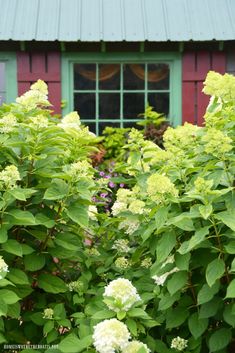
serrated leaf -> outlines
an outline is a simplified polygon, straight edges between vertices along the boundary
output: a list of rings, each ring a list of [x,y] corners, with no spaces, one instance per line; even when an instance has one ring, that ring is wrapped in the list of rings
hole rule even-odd
[[[23,211],[18,209],[14,209],[10,211],[8,211],[8,214],[13,217],[12,224],[17,225],[35,225],[35,219],[33,215],[33,214],[28,211]]]
[[[175,293],[179,290],[183,288],[186,284],[188,279],[188,275],[186,271],[182,271],[174,273],[168,281],[167,284],[167,288],[170,294],[172,295]]]
[[[189,317],[188,322],[189,329],[191,333],[195,339],[199,338],[206,330],[208,326],[208,319],[200,319],[198,313],[194,313]]]
[[[178,250],[179,253],[183,255],[191,251],[192,250],[202,242],[205,238],[208,233],[209,235],[209,226],[205,227],[198,229],[195,233],[190,239],[191,240],[186,241],[182,244]]]
[[[17,188],[7,191],[16,199],[21,201],[25,201],[35,193],[38,191],[36,190],[30,189],[26,189]]]
[[[199,211],[201,215],[205,220],[208,219],[208,218],[211,214],[213,210],[213,208],[211,204],[207,204],[209,205],[200,205],[199,207]]]
[[[235,279],[233,279],[230,283],[227,289],[226,298],[235,298]]]
[[[161,228],[165,223],[167,219],[168,213],[168,208],[166,207],[162,207],[156,212],[155,217],[155,224],[157,229]]]
[[[195,230],[195,228],[192,219],[187,216],[183,214],[180,215],[169,220],[169,224],[172,224],[181,229],[187,231],[191,231]]]
[[[206,271],[206,278],[207,282],[210,287],[215,283],[217,279],[219,279],[223,276],[225,269],[225,265],[223,260],[218,258],[208,264]]]
[[[158,242],[156,251],[157,255],[157,259],[160,263],[164,261],[170,253],[176,244],[176,236],[174,232],[167,232],[162,234],[160,239]]]
[[[47,200],[56,200],[63,199],[68,193],[69,188],[67,183],[64,181],[60,179],[54,179],[51,184],[49,188],[46,191],[43,198]]]
[[[41,274],[38,278],[38,287],[44,290],[45,292],[57,294],[58,293],[63,293],[69,290],[63,280],[58,277],[54,276],[50,274]]]
[[[213,333],[209,339],[209,346],[210,352],[215,352],[227,347],[232,338],[232,334],[230,329],[224,328],[222,328]]]

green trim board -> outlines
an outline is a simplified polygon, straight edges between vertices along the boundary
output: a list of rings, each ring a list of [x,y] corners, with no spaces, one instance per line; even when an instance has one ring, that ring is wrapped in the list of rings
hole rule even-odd
[[[6,103],[9,103],[14,102],[17,96],[17,69],[16,58],[16,54],[12,52],[0,52],[0,62],[4,62],[5,64],[5,85]]]
[[[120,118],[112,120],[107,117],[106,119],[100,119],[98,109],[98,102],[96,105],[94,118],[88,118],[81,121],[85,122],[94,122],[96,125],[96,132],[99,128],[99,123],[109,122],[118,123],[122,127],[124,123],[136,122],[140,119],[124,119],[123,114],[123,93],[141,93],[145,95],[145,106],[147,103],[147,94],[152,92],[169,93],[170,102],[169,103],[169,116],[171,123],[175,126],[180,125],[182,121],[181,102],[181,84],[182,80],[181,65],[181,53],[175,52],[129,53],[66,53],[62,53],[62,97],[67,103],[63,110],[63,115],[68,114],[69,112],[74,110],[74,94],[80,91],[74,88],[74,64],[96,64],[96,84],[93,89],[83,90],[82,93],[94,93],[97,101],[99,98],[99,93],[120,93]],[[146,76],[147,64],[157,64],[162,63],[169,65],[170,73],[169,89],[154,90],[148,89]],[[120,80],[120,89],[116,90],[100,90],[98,86],[98,64],[120,64],[121,69]],[[145,85],[143,89],[137,90],[130,90],[126,91],[123,87],[123,65],[128,64],[145,64]]]

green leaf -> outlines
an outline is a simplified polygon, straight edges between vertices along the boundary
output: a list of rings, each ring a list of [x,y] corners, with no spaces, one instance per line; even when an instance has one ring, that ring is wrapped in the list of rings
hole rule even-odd
[[[55,225],[55,221],[49,218],[45,215],[42,213],[37,213],[35,217],[35,223],[38,224],[43,225],[47,228],[51,228]]]
[[[233,210],[221,212],[215,215],[215,218],[221,221],[231,229],[234,231],[235,231],[235,209],[233,209]]]
[[[187,318],[189,314],[187,309],[184,307],[177,307],[173,309],[169,309],[166,314],[166,328],[169,329],[177,327],[183,324]]]
[[[0,333],[0,344],[6,343],[7,341],[7,339],[2,335],[4,334]]]
[[[222,328],[213,333],[209,339],[209,346],[210,352],[215,352],[227,347],[232,338],[232,334],[230,329],[224,328]]]
[[[108,319],[114,317],[116,314],[113,312],[109,310],[99,310],[101,311],[97,311],[93,316],[92,314],[92,319],[101,320]]]
[[[28,254],[30,255],[26,255],[24,258],[25,269],[29,271],[36,271],[43,268],[45,265],[45,256],[42,254]]]
[[[226,298],[235,298],[235,279],[233,279],[230,283],[227,289]]]
[[[192,219],[188,217],[190,216],[184,216],[186,215],[182,214],[178,216],[171,219],[170,218],[169,224],[172,224],[179,228],[184,230],[187,231],[191,231],[195,230],[195,228]]]
[[[135,321],[135,320],[129,318],[126,320],[126,324],[128,328],[133,336],[137,336],[137,325]]]
[[[24,226],[31,225],[35,225],[35,219],[33,215],[33,214],[28,211],[23,211],[18,209],[14,209],[8,212],[8,214],[14,218],[12,221],[13,224],[16,225],[26,225]]]
[[[5,289],[1,289],[0,292],[0,299],[7,304],[14,304],[20,300],[20,298],[13,292],[9,290]]]
[[[192,314],[188,320],[188,323],[189,329],[191,333],[195,339],[199,338],[206,330],[208,326],[208,319],[200,319],[198,313],[196,312]]]
[[[233,308],[234,304],[232,303],[228,304],[226,304],[225,307],[223,314],[224,321],[226,322],[234,328],[235,328],[235,311],[234,313]]]
[[[51,331],[53,330],[54,326],[54,321],[52,320],[48,320],[45,324],[43,328],[43,334],[46,335]]]
[[[183,255],[191,251],[192,250],[204,240],[207,234],[209,234],[209,226],[198,229],[195,233],[195,235],[194,235],[189,239],[191,240],[186,241],[182,244],[178,250],[179,253]]]
[[[143,319],[151,319],[151,318],[143,309],[139,308],[133,308],[129,310],[127,314],[128,314],[128,317],[137,317]]]
[[[43,326],[45,323],[45,319],[43,317],[43,312],[36,312],[30,315],[30,317],[31,321],[37,325],[39,326]]]
[[[230,254],[235,254],[235,241],[233,241],[235,240],[231,241],[226,245],[224,247],[227,253]]]
[[[7,252],[18,256],[21,257],[22,257],[23,252],[22,251],[22,247],[20,243],[13,239],[9,239],[7,242],[2,245],[2,249]]]
[[[56,200],[63,199],[68,194],[69,188],[66,182],[60,179],[54,179],[51,184],[49,188],[46,191],[43,198],[47,200]]]
[[[8,277],[13,283],[18,284],[25,285],[29,285],[29,281],[27,276],[23,271],[18,269],[13,269],[13,267],[7,275],[7,279]]]
[[[153,234],[156,229],[156,224],[154,222],[150,222],[148,225],[148,226],[142,234],[142,238],[144,242]]]
[[[81,205],[77,204],[75,205],[71,205],[66,211],[67,214],[70,219],[74,222],[78,224],[82,227],[88,227],[89,222],[88,211],[88,207],[84,205]]]
[[[209,205],[200,205],[199,207],[199,211],[202,216],[205,220],[208,219],[208,218],[211,214],[213,210],[213,208],[211,204],[207,204]]]
[[[206,271],[206,278],[207,282],[210,287],[215,283],[217,279],[219,279],[223,276],[225,269],[225,265],[223,260],[218,258],[208,264]]]
[[[5,243],[7,241],[8,237],[8,226],[2,225],[1,224],[0,231],[0,244]]]
[[[179,300],[180,296],[180,292],[177,292],[173,295],[168,294],[170,293],[166,293],[163,298],[159,301],[159,305],[158,309],[161,310],[165,310],[169,308],[178,300]]]
[[[168,213],[168,208],[166,207],[162,207],[156,212],[155,217],[155,225],[157,229],[161,228],[165,223],[167,219]]]
[[[20,316],[21,306],[19,302],[17,302],[14,304],[8,305],[7,316],[11,317],[12,318],[19,319]]]
[[[70,334],[64,339],[60,342],[59,346],[59,350],[63,353],[78,353],[82,351],[90,345],[91,345],[92,341],[92,336],[88,336],[80,340],[76,335],[72,334]]]
[[[118,320],[123,320],[126,316],[126,312],[124,311],[119,311],[121,312],[117,312],[117,316]]]
[[[216,297],[213,298],[213,299],[205,304],[202,305],[199,312],[199,318],[207,318],[215,316],[222,302],[220,298]]]
[[[55,241],[56,244],[68,250],[75,251],[76,251],[80,248],[81,244],[80,239],[77,235],[69,233],[61,233],[57,234]]]
[[[3,300],[4,299],[0,298],[0,317],[3,316],[7,316],[8,306]]]
[[[188,279],[188,275],[186,271],[182,271],[174,273],[168,281],[167,284],[167,288],[170,294],[172,295],[175,293],[179,290],[183,288],[186,284]]]
[[[25,201],[35,193],[38,191],[32,189],[28,189],[14,188],[16,189],[8,190],[8,191],[14,198],[21,201]]]
[[[220,286],[219,282],[216,282],[213,286],[209,287],[208,284],[204,284],[198,293],[197,301],[199,306],[200,305],[206,303],[211,300],[218,291]]]
[[[54,293],[54,294],[67,292],[68,290],[68,289],[63,280],[55,276],[48,274],[41,274],[38,278],[38,287],[49,293]]]
[[[175,263],[177,268],[182,271],[188,271],[189,266],[189,262],[191,257],[190,253],[185,253],[187,254],[182,255],[178,253],[176,253],[175,256]]]
[[[157,259],[160,263],[164,261],[170,253],[176,244],[176,236],[174,232],[172,232],[168,231],[168,232],[162,234],[160,239],[158,242],[156,251],[157,255]]]

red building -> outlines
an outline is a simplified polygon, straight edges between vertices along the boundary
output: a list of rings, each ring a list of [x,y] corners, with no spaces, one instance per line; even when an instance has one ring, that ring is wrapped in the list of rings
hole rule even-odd
[[[164,112],[175,126],[185,121],[199,124],[203,124],[203,115],[209,98],[201,92],[207,71],[212,70],[222,73],[235,73],[235,26],[233,20],[235,13],[235,2],[230,0],[22,0],[0,0],[1,11],[0,24],[0,96],[1,102],[12,100],[29,89],[31,83],[40,78],[48,83],[51,100],[55,113],[64,114],[77,109],[83,121],[99,133],[105,125],[124,126],[134,125],[147,103],[153,106],[159,112]]]

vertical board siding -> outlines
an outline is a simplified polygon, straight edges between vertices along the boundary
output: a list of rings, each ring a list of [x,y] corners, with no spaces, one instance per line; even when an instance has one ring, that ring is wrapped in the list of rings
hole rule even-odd
[[[40,79],[44,80],[48,84],[49,94],[49,100],[53,106],[51,107],[55,114],[61,114],[61,79],[60,56],[60,52],[54,52],[40,53],[36,52],[32,53],[24,52],[18,52],[17,55],[17,61],[18,73],[17,77],[18,81],[18,94],[21,95],[29,89],[31,84]]]
[[[213,70],[222,74],[224,74],[226,70],[226,58],[224,52],[212,52],[202,51],[200,52],[186,52],[183,54],[182,67],[182,112],[183,122],[189,122],[194,124],[203,125],[203,117],[210,97],[205,95],[202,91],[203,87],[203,83],[209,70]]]

